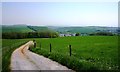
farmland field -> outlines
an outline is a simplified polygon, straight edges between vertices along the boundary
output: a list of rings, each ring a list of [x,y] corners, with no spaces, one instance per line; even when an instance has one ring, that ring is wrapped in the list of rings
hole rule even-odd
[[[68,67],[72,69],[77,71],[82,70],[89,70],[93,69],[102,70],[114,70],[118,69],[118,37],[116,36],[84,36],[80,37],[68,37],[54,38],[50,39],[44,38],[40,39],[36,39],[37,43],[37,48],[32,48],[32,51],[45,56],[59,62],[60,63],[67,66]],[[69,54],[69,50],[68,45],[72,45],[72,55],[70,58]],[[52,47],[52,51],[50,54],[49,46],[51,42]],[[41,43],[41,47],[40,49],[40,45]]]
[[[117,70],[118,68],[118,37],[116,36],[80,36],[76,37],[69,37],[51,38],[40,38],[22,39],[3,39],[2,42],[2,47],[3,55],[2,53],[3,59],[2,57],[3,63],[2,61],[3,65],[2,69],[5,70],[2,72],[7,72],[9,71],[9,67],[11,54],[17,47],[29,40],[31,40],[35,39],[37,43],[37,47],[36,48],[32,48],[31,50],[36,53],[40,54],[51,59],[60,63],[63,65],[67,66],[67,67],[76,71],[83,70]],[[72,54],[70,57],[69,52],[69,50],[68,45],[71,45],[72,47]],[[49,46],[51,42],[52,48],[52,49],[50,53],[50,48]],[[40,47],[41,44],[41,49]]]

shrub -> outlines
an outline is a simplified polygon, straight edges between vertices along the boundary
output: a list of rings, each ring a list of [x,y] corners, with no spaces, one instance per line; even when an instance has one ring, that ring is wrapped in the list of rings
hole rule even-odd
[[[76,33],[75,37],[76,36],[80,36],[80,33]]]

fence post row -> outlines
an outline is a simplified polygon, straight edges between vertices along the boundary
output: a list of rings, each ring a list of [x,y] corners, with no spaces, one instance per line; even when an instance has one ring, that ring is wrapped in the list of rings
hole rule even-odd
[[[73,46],[69,45],[69,51],[70,57],[72,55],[72,51],[71,47]],[[51,53],[52,46],[50,42],[50,51]],[[41,42],[40,44],[40,50],[41,48]]]

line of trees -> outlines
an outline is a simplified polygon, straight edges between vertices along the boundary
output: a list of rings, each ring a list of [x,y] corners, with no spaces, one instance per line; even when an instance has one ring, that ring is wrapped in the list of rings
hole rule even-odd
[[[2,33],[2,38],[5,39],[17,39],[30,38],[55,38],[59,36],[56,32],[35,32],[21,33],[15,32],[12,32],[8,33]]]

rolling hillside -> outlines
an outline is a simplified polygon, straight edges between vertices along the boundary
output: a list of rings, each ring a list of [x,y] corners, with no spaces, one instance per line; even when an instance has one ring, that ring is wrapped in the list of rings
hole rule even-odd
[[[2,26],[2,30],[3,34],[5,32],[32,32],[34,31],[30,29],[26,26],[28,25],[8,25],[10,26],[6,25],[4,25]]]
[[[106,27],[92,26],[88,26],[84,27],[48,27],[58,32],[63,33],[69,32],[74,33],[78,32],[83,33],[91,33],[100,31],[103,32],[111,32],[116,33],[117,31],[117,27]]]
[[[53,30],[47,27],[43,26],[27,26],[28,28],[34,31],[41,32],[49,31],[53,32]]]
[[[2,30],[0,27],[0,31],[1,29],[3,33],[8,32],[37,32],[35,31],[39,32],[52,31],[53,33],[53,30],[48,28],[49,27],[39,26],[34,26],[20,25],[2,25]]]
[[[47,31],[52,32],[65,33],[69,32],[70,33],[75,33],[79,32],[80,33],[88,33],[88,34],[96,32],[110,32],[115,33],[119,32],[119,28],[115,27],[104,27],[96,26],[92,26],[78,27],[80,26],[72,27],[63,27],[49,26],[34,26],[20,25],[8,25],[10,26],[6,25],[3,25],[2,28],[2,32],[36,32],[34,31],[41,32],[45,32],[45,31],[49,32]]]

